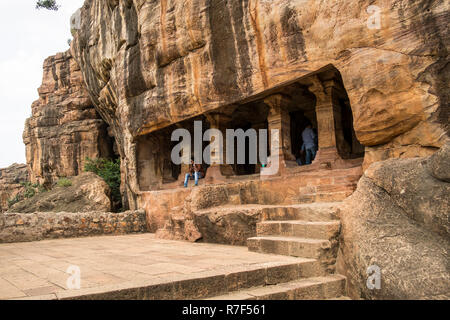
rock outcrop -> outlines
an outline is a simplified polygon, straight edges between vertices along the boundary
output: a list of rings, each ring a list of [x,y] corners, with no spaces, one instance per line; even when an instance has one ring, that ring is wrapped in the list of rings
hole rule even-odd
[[[89,212],[93,211],[104,212],[111,212],[110,189],[106,182],[94,173],[86,172],[70,179],[72,185],[68,186],[54,186],[52,190],[39,193],[33,197],[17,203],[10,208],[7,212],[22,213],[47,212]]]
[[[394,159],[376,163],[370,166],[362,177],[354,194],[345,201],[340,212],[342,226],[338,267],[339,272],[346,275],[348,280],[349,292],[352,298],[379,299],[449,299],[450,285],[449,261],[450,237],[450,193],[449,172],[450,146],[449,144],[429,158],[403,159]],[[368,276],[367,269],[373,265],[379,266],[381,273],[381,285],[379,289],[369,290],[366,284]]]
[[[26,165],[22,164],[14,164],[7,168],[0,169],[0,213],[7,211],[9,207],[9,200],[11,200],[24,190],[22,183],[27,182],[29,177]]]
[[[136,138],[175,123],[223,106],[231,105],[281,84],[310,74],[331,64],[340,71],[351,105],[357,138],[366,148],[365,167],[379,160],[431,155],[448,140],[448,34],[449,11],[445,0],[414,1],[396,0],[379,1],[373,12],[367,9],[375,3],[369,0],[357,1],[276,0],[272,1],[250,0],[215,1],[208,0],[184,1],[162,0],[149,1],[139,0],[115,1],[87,0],[81,10],[81,25],[72,43],[72,53],[79,64],[93,103],[112,129],[123,161],[124,181],[132,206],[136,206],[135,197],[139,192],[137,179]]]
[[[32,117],[27,119],[23,136],[26,147],[26,155],[32,182],[36,182],[49,187],[60,177],[76,176],[82,172],[85,158],[110,157],[113,153],[113,143],[108,134],[107,125],[96,111],[90,99],[82,79],[80,68],[67,51],[48,58],[44,63],[44,70],[42,86],[38,89],[40,99],[32,104]]]

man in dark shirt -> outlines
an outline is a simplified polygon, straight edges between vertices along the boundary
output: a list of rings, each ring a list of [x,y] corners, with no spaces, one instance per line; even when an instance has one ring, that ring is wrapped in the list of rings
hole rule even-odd
[[[201,179],[205,176],[203,166],[200,164],[195,164],[193,159],[191,159],[191,163],[189,167],[189,173],[186,174],[184,183],[184,187],[188,187],[188,179],[195,180],[195,186],[198,186],[198,182],[200,178]]]
[[[313,129],[312,128],[311,124],[308,124],[306,128],[304,130],[302,134],[303,144],[301,149],[301,153],[302,152],[306,151],[306,165],[311,164],[315,157],[317,148],[316,145],[316,135]]]

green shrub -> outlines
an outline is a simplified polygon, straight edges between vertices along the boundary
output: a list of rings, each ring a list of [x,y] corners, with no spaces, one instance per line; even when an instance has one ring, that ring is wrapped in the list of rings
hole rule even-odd
[[[33,198],[36,194],[41,193],[47,191],[43,186],[37,183],[33,184],[30,182],[22,182],[21,184],[24,188],[24,190],[22,191],[14,197],[8,200],[8,204],[9,208],[13,206],[15,204],[25,199]]]
[[[23,200],[23,196],[21,194],[17,194],[16,196],[8,200],[8,207],[10,208],[15,204]]]
[[[60,178],[57,182],[57,186],[64,187],[68,187],[72,186],[72,181],[70,179],[64,178]]]
[[[40,193],[46,191],[44,187],[41,185],[37,183],[33,184],[30,182],[24,182],[20,184],[24,187],[23,196],[23,197],[28,199],[33,197],[38,193]]]
[[[42,9],[40,8],[57,11],[59,9],[59,5],[57,4],[56,0],[38,0],[36,3],[36,9]]]
[[[111,190],[111,197],[114,202],[120,205],[121,203],[120,183],[121,183],[120,163],[120,159],[113,160],[104,158],[94,159],[86,158],[86,162],[84,168],[85,172],[93,172],[99,176],[107,183]]]

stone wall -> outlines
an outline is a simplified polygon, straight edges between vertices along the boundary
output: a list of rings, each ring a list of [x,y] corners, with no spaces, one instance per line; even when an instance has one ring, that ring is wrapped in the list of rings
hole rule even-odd
[[[91,212],[79,213],[68,213],[64,212],[58,213],[34,213],[30,214],[16,213],[12,213],[0,214],[0,243],[35,241],[46,239],[65,238],[105,235],[116,235],[134,233],[141,233],[147,231],[145,211],[139,210],[120,213]]]
[[[38,89],[39,99],[32,104],[32,116],[26,121],[23,139],[26,146],[26,156],[31,182],[38,182],[49,187],[58,177],[75,176],[81,173],[83,169],[85,158],[110,157],[113,153],[113,142],[108,133],[107,125],[96,111],[85,88],[80,69],[69,52],[55,54],[44,61],[42,86]]]

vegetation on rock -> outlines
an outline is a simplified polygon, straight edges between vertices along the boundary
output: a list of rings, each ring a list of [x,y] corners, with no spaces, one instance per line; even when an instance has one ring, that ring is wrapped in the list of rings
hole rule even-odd
[[[56,0],[38,0],[36,4],[36,9],[46,9],[56,11],[59,9],[59,5],[57,4]]]
[[[21,185],[25,188],[22,192],[18,194],[14,197],[8,200],[8,206],[11,207],[15,204],[25,199],[29,199],[35,196],[36,194],[41,193],[46,191],[46,189],[40,184],[36,183],[34,184],[30,182],[22,182]]]
[[[57,183],[57,186],[62,187],[68,187],[72,186],[72,181],[70,179],[66,178],[60,178]]]
[[[93,172],[99,176],[107,183],[111,190],[111,196],[113,203],[119,207],[121,206],[121,197],[120,186],[121,182],[120,163],[120,159],[115,160],[102,158],[94,159],[86,158],[86,162],[84,168],[85,172]]]

